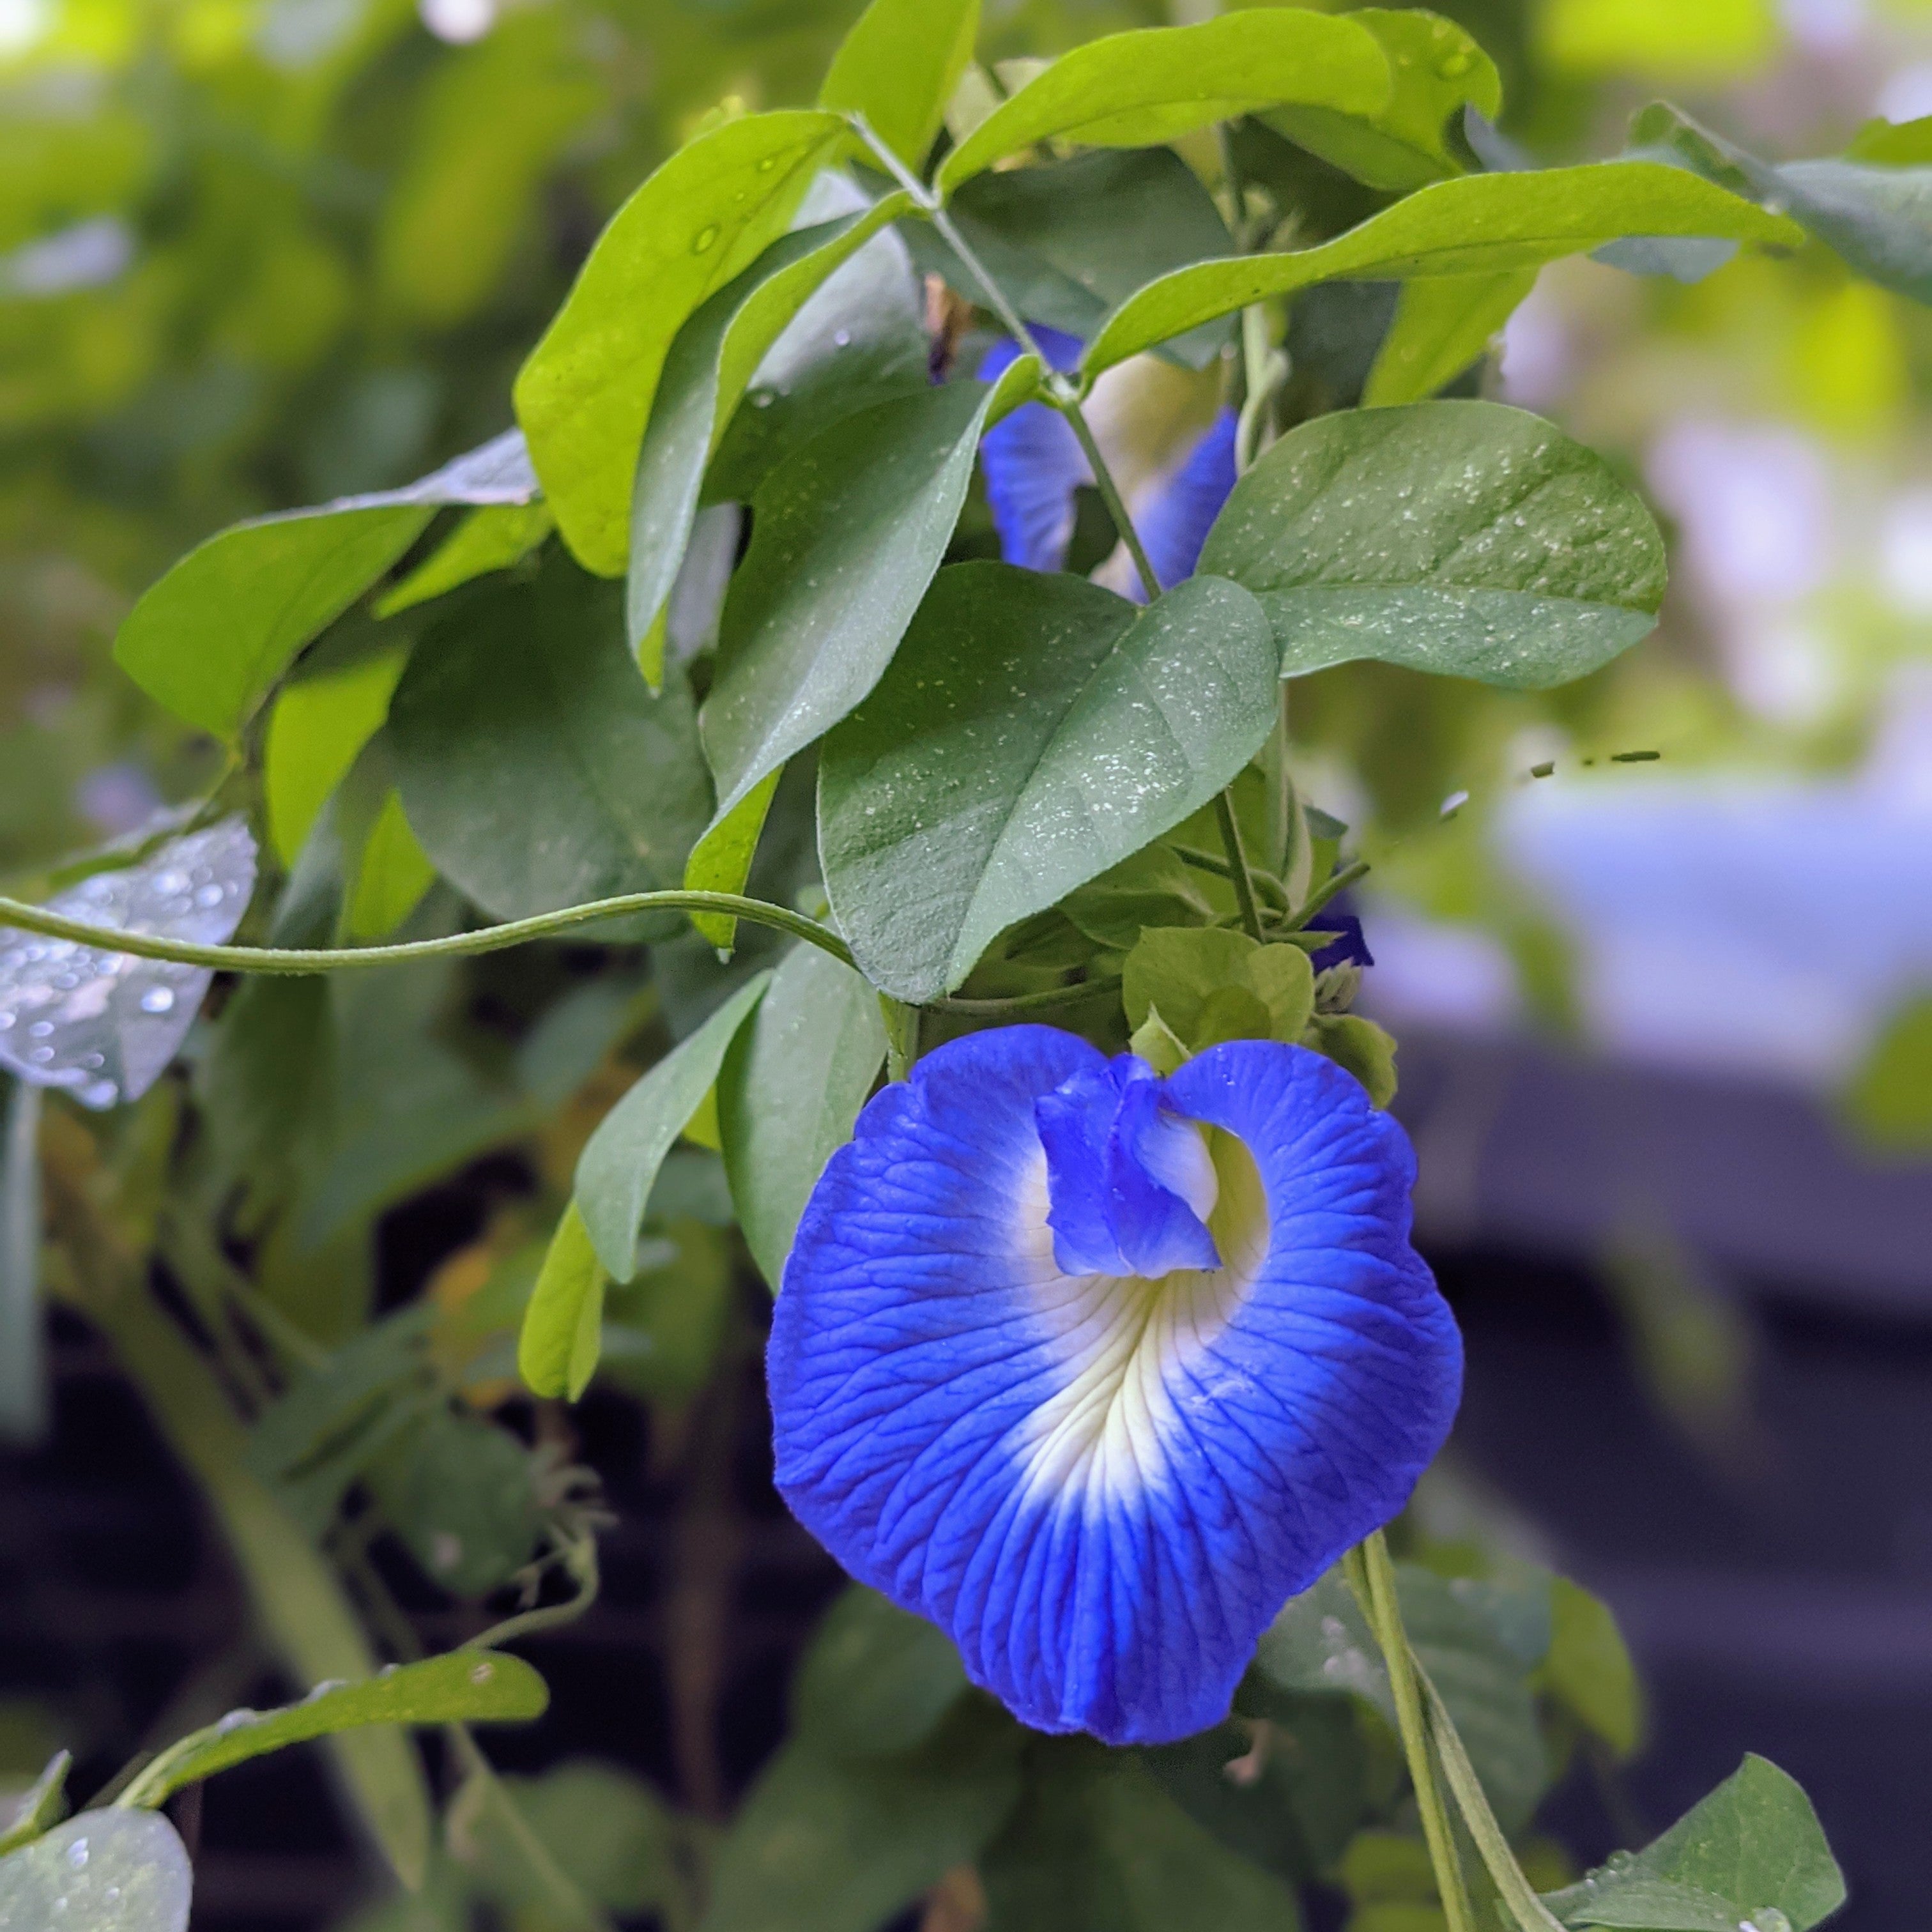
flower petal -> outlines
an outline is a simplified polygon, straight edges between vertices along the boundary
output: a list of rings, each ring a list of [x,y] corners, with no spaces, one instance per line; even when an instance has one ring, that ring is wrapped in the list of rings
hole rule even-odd
[[[1064,566],[1076,524],[1076,490],[1094,481],[1092,472],[1072,428],[1057,411],[1043,404],[1028,403],[1015,410],[986,434],[980,452],[990,507],[1004,562],[1041,572],[1057,572]],[[1053,367],[1064,374],[1076,365],[1083,347],[1078,339],[1049,328],[1036,327],[1034,335]],[[988,350],[976,372],[981,382],[995,382],[1021,352],[1017,344],[1004,340]]]
[[[1235,441],[1238,419],[1234,412],[1224,407],[1171,479],[1149,496],[1136,516],[1140,535],[1162,588],[1168,588],[1194,574],[1205,540],[1236,482]]]
[[[872,1103],[822,1178],[802,1222],[775,1314],[769,1361],[780,1488],[800,1519],[856,1576],[948,1631],[972,1677],[1042,1730],[1088,1730],[1115,1744],[1172,1739],[1220,1720],[1260,1634],[1286,1600],[1399,1509],[1446,1433],[1460,1385],[1460,1345],[1452,1318],[1408,1239],[1412,1158],[1402,1133],[1339,1068],[1301,1048],[1249,1040],[1211,1048],[1163,1083],[1162,1106],[1214,1129],[1220,1190],[1209,1222],[1227,1266],[1144,1277],[1064,1274],[1055,1262],[1036,1102],[1077,1076],[1106,1071],[1096,1049],[1055,1030],[1027,1026],[978,1034],[942,1048]]]

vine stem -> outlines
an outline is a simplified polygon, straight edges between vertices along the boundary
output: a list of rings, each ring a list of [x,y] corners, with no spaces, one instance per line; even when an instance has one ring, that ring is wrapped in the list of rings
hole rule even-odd
[[[789,934],[818,947],[848,966],[856,964],[848,947],[830,928],[788,908],[730,892],[668,890],[620,896],[439,938],[368,947],[296,949],[203,944],[88,923],[12,898],[0,897],[0,925],[115,952],[218,970],[266,974],[299,975],[483,954],[506,949],[592,922],[651,911],[704,912],[741,919]]]
[[[1264,939],[1264,929],[1239,824],[1234,807],[1232,789],[1225,789],[1216,796],[1216,815],[1228,862],[1231,878],[1244,928],[1250,937],[1258,943]]]
[[[1476,1932],[1474,1916],[1456,1853],[1451,1822],[1435,1775],[1428,1724],[1397,1598],[1395,1576],[1383,1534],[1378,1530],[1344,1558],[1345,1574],[1363,1606],[1384,1659],[1396,1712],[1399,1730],[1449,1932]]]
[[[1162,586],[1120,490],[1084,414],[1078,387],[1054,368],[1031,329],[951,219],[942,198],[922,182],[872,130],[862,116],[854,115],[850,124],[874,157],[913,200],[976,280],[1006,329],[1045,369],[1047,400],[1070,425],[1092,470],[1096,487],[1132,561],[1149,602],[1161,596]]]

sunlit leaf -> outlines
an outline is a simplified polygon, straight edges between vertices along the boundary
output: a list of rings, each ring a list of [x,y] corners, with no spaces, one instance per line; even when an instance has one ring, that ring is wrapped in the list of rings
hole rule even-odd
[[[515,384],[516,406],[537,470],[568,545],[586,568],[613,576],[625,569],[632,479],[665,356],[680,328],[710,296],[731,280],[782,234],[813,176],[850,136],[846,122],[832,113],[798,111],[749,116],[712,128],[671,158],[633,194],[604,231],[562,308],[522,369]]]
[[[1388,105],[1372,114],[1353,116],[1322,106],[1278,108],[1264,116],[1270,126],[1374,188],[1406,191],[1462,170],[1462,162],[1448,142],[1448,130],[1466,106],[1493,118],[1501,104],[1501,83],[1494,64],[1474,38],[1457,24],[1418,9],[1366,8],[1346,16],[1373,34],[1388,56],[1394,83]]]
[[[1202,264],[1174,272],[1142,291],[1117,310],[1089,350],[1082,367],[1091,374],[1240,308],[1334,278],[1388,279],[1520,271],[1631,235],[1685,235],[1795,246],[1802,233],[1793,224],[1680,167],[1630,160],[1515,173],[1467,176],[1427,185],[1332,241],[1312,248]]]
[[[820,848],[834,910],[868,976],[896,998],[921,1004],[960,983],[997,933],[1105,871],[1210,800],[1245,764],[1272,728],[1279,656],[1265,616],[1239,586],[1208,577],[1189,580],[1144,610],[1081,580],[982,562],[943,573],[879,689],[826,742],[820,766]]]
[[[602,1316],[608,1277],[590,1237],[578,1203],[572,1200],[560,1221],[524,1317],[518,1348],[518,1371],[533,1393],[577,1400],[590,1383],[600,1353]]]
[[[1196,26],[1138,30],[1096,40],[1062,56],[987,117],[946,158],[936,179],[947,192],[1009,155],[1053,137],[1103,146],[1148,146],[1250,111],[1293,104],[1366,116],[1382,111],[1392,97],[1390,64],[1373,35],[1353,22],[1300,9],[1245,10]]]
[[[631,505],[626,618],[631,643],[653,686],[663,676],[664,637],[660,627],[690,539],[706,467],[759,362],[812,292],[910,203],[902,196],[888,198],[868,210],[796,231],[775,243],[736,279],[709,299],[677,334],[668,353],[638,458]]]
[[[349,663],[292,678],[276,696],[263,743],[263,788],[271,842],[284,866],[292,866],[323,806],[382,724],[406,661],[406,650],[394,646],[358,657]]]
[[[1288,677],[1364,657],[1516,688],[1554,686],[1595,670],[1652,629],[1665,585],[1664,546],[1648,511],[1601,457],[1529,413],[1486,402],[1432,402],[1372,411],[1335,412],[1304,424],[1278,442],[1238,483],[1204,549],[1201,568],[1240,582],[1256,595],[1274,626]]]
[[[116,662],[151,695],[185,720],[232,740],[302,646],[335,620],[404,553],[441,506],[529,503],[537,490],[521,435],[512,430],[409,485],[233,525],[193,550],[142,596],[123,625],[115,644]]]
[[[1393,323],[1375,358],[1361,400],[1364,406],[1376,407],[1420,400],[1432,395],[1484,356],[1514,310],[1534,287],[1538,271],[1529,268],[1491,274],[1415,278],[1402,284]]]
[[[819,92],[819,106],[834,112],[860,114],[878,136],[910,168],[919,168],[938,133],[946,104],[972,55],[979,25],[980,0],[872,0],[836,53]]]
[[[87,1108],[104,1108],[140,1097],[172,1061],[192,1024],[213,976],[208,970],[94,949],[75,942],[0,930],[0,1066],[36,1085],[62,1088]],[[96,925],[203,944],[224,944],[233,935],[254,892],[256,848],[244,820],[235,818],[168,843],[134,866],[98,872],[48,902],[46,910]]]
[[[555,527],[555,517],[547,504],[539,500],[522,505],[485,506],[470,511],[436,549],[405,578],[375,600],[375,615],[385,618],[446,593],[478,577],[512,567],[540,545]]]

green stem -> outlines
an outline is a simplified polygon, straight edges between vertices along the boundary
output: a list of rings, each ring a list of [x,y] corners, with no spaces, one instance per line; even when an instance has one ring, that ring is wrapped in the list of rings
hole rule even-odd
[[[572,1624],[586,1613],[597,1600],[601,1584],[594,1535],[564,1545],[565,1565],[577,1582],[577,1594],[563,1603],[518,1612],[499,1622],[468,1641],[464,1648],[496,1649],[511,1642]]]
[[[1498,1892],[1523,1932],[1566,1932],[1561,1922],[1545,1906],[1525,1875],[1496,1818],[1445,1704],[1418,1662],[1414,1664],[1414,1672],[1427,1699],[1432,1733],[1446,1778],[1470,1834]]]
[[[1230,790],[1225,790],[1217,795],[1216,802],[1217,818],[1230,868],[1230,874],[1244,926],[1250,937],[1259,942],[1264,938],[1264,928]]]
[[[958,1015],[1000,1018],[1024,1012],[1046,1010],[1082,1003],[1089,998],[1118,992],[1124,982],[1119,976],[1111,976],[1072,985],[1002,998],[979,998],[945,997],[929,1003],[931,1010]]]
[[[1372,869],[1368,861],[1358,860],[1335,872],[1288,916],[1286,929],[1294,932],[1304,928],[1311,918]]]
[[[1428,1727],[1400,1608],[1394,1570],[1383,1534],[1378,1530],[1344,1558],[1345,1572],[1363,1605],[1384,1657],[1396,1712],[1399,1730],[1449,1932],[1475,1932],[1474,1915],[1463,1880],[1450,1820],[1436,1779]]]
[[[882,993],[878,996],[886,1024],[887,1044],[887,1076],[890,1081],[899,1082],[908,1077],[919,1057],[920,1047],[921,1008],[908,1005]]]
[[[1046,400],[1070,423],[1092,469],[1096,486],[1132,561],[1150,603],[1162,595],[1162,586],[1120,490],[1084,416],[1077,386],[1054,370],[1030,327],[951,219],[941,196],[927,187],[872,130],[861,116],[854,116],[851,124],[881,164],[934,226],[959,261],[973,275],[1000,322],[1025,350],[1038,358],[1046,372]]]
[[[623,895],[439,938],[370,947],[296,949],[200,944],[92,924],[10,898],[0,898],[0,924],[115,952],[220,970],[281,975],[304,975],[350,968],[375,968],[440,958],[470,956],[498,951],[596,921],[652,911],[704,912],[741,919],[789,934],[818,947],[848,966],[855,964],[848,948],[830,929],[788,908],[733,893],[678,890]]]

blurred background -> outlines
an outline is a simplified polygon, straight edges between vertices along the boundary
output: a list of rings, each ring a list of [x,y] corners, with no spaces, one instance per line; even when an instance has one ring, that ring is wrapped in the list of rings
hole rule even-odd
[[[1597,677],[1549,696],[1508,694],[1356,664],[1297,686],[1293,722],[1306,787],[1372,856],[1367,1006],[1401,1036],[1402,1112],[1421,1148],[1420,1229],[1470,1336],[1466,1414],[1424,1509],[1558,1560],[1618,1610],[1652,1685],[1652,1742],[1622,1781],[1570,1787],[1551,1822],[1585,1858],[1670,1819],[1756,1748],[1810,1789],[1851,1877],[1856,1932],[1916,1929],[1932,1878],[1932,316],[1812,250],[1732,260],[1691,285],[1578,260],[1547,270],[1480,379],[1485,392],[1552,416],[1643,483],[1672,541],[1672,586],[1659,634]],[[609,212],[718,104],[804,100],[855,8],[850,0],[0,0],[0,875],[29,890],[56,855],[129,830],[212,782],[217,752],[141,698],[109,661],[118,619],[173,557],[236,518],[400,482],[509,425],[509,380]],[[32,1774],[52,1738],[86,1738],[109,1766],[217,1664],[233,1672],[239,1598],[215,1543],[98,1343],[61,1326],[52,1438],[0,1461],[0,1779]],[[504,1755],[530,1768],[592,1748],[661,1778],[683,1764],[662,1652],[680,1618],[723,1618],[707,1662],[725,1724],[715,1800],[740,1788],[776,1736],[784,1670],[836,1576],[770,1496],[752,1382],[709,1513],[670,1514],[645,1427],[620,1397],[592,1399],[581,1445],[616,1507],[606,1600],[541,1654],[558,1713]],[[1837,153],[1863,122],[1932,114],[1932,5],[1884,0],[1444,0],[1504,70],[1508,134],[1545,160],[1613,152],[1630,112],[1658,92],[1773,158]],[[197,1928],[322,1927],[353,1907],[358,1872],[304,1764],[279,1760],[224,1782],[210,1802]],[[384,1292],[415,1286],[473,1234],[509,1153],[442,1172],[380,1228]],[[1204,16],[1213,1],[988,0],[986,58],[1042,55],[1115,27]]]

